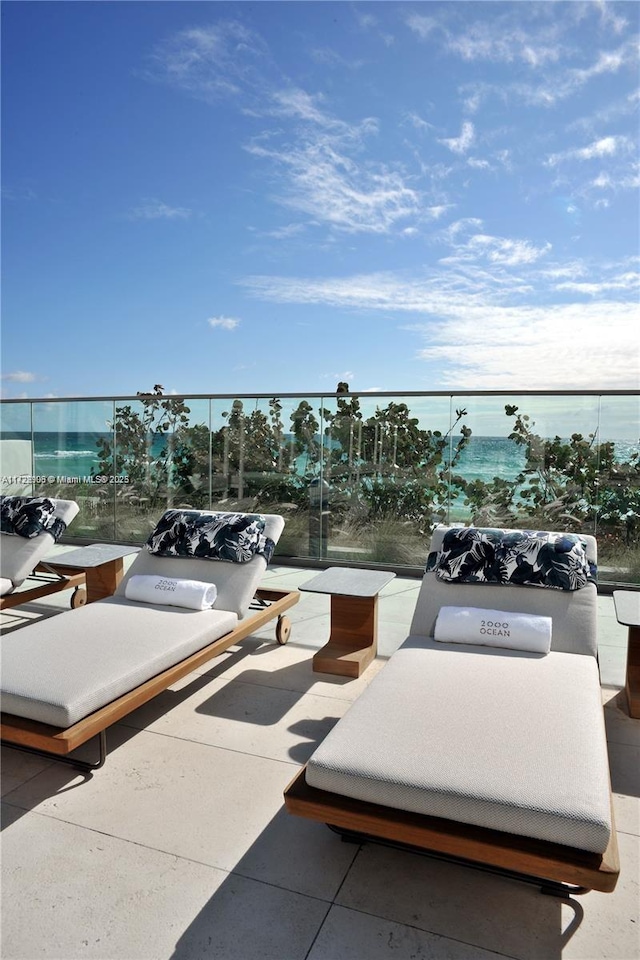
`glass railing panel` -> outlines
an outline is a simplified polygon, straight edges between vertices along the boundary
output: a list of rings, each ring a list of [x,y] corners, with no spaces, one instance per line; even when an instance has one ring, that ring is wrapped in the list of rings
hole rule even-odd
[[[216,398],[212,400],[212,508],[221,510],[230,509],[280,513],[286,517],[285,530],[277,546],[277,552],[282,555],[306,557],[318,555],[314,541],[313,518],[315,510],[310,508],[309,492],[317,484],[321,469],[319,422],[313,406],[304,398],[244,398]]]
[[[31,495],[33,491],[33,479],[34,473],[32,431],[31,426],[31,403],[2,403],[2,427],[0,435],[0,474],[1,480],[0,495]]]
[[[451,409],[450,397],[377,397],[365,394],[326,398],[322,412],[322,513],[323,557],[337,560],[411,566],[424,564],[432,527],[449,516],[449,461],[459,439],[459,416]]]
[[[110,434],[101,445],[99,456],[101,477],[113,488],[116,504],[116,538],[122,540],[144,541],[164,511],[172,507],[202,508],[208,506],[210,494],[210,412],[208,399],[179,398],[155,393],[116,403],[110,426]]]
[[[464,397],[468,425],[471,431],[468,444],[460,457],[452,477],[452,518],[481,525],[518,526],[593,532],[595,527],[595,502],[597,495],[597,440],[599,428],[599,398],[595,396],[515,395],[511,397]]]
[[[602,396],[598,440],[596,533],[598,540],[599,564],[599,578],[603,581],[640,584],[640,448],[639,441],[640,403],[637,396]]]
[[[107,434],[113,410],[113,402],[108,400],[76,400],[72,401],[46,401],[33,403],[33,434],[35,483],[34,494],[76,500],[80,509],[69,530],[69,536],[99,540],[113,540],[115,533],[115,492],[108,483],[102,483],[98,475],[98,453],[100,440]]]
[[[526,395],[339,395],[296,397],[180,398],[155,394],[120,400],[45,400],[2,403],[2,493],[41,493],[76,499],[81,507],[70,534],[73,538],[142,542],[166,507],[232,509],[282,513],[287,523],[276,553],[293,558],[417,567],[423,565],[432,527],[440,521],[575,530],[598,535],[601,580],[635,584],[640,583],[640,473],[638,447],[640,412],[638,395]]]

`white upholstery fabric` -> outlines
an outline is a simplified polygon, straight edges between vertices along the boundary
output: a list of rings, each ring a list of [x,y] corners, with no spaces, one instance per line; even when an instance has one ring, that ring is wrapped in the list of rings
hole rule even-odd
[[[466,607],[455,607],[445,606],[440,608],[435,624],[434,639],[440,642],[491,646],[547,654],[550,650],[552,631],[552,618],[525,614]]]
[[[143,550],[133,562],[114,596],[35,624],[4,638],[0,647],[3,711],[65,728],[234,629],[239,619],[247,610],[266,568],[262,555],[242,564],[211,561],[155,557]],[[205,580],[215,583],[218,589],[216,608],[197,612],[178,607],[137,603],[125,598],[126,583],[134,573]],[[268,514],[266,532],[276,543],[285,525],[282,517]]]
[[[112,597],[31,625],[24,629],[3,637],[0,649],[2,664],[2,708],[5,712],[65,728],[235,628],[238,619],[235,613],[220,610],[194,611],[169,606],[147,605]]]
[[[606,849],[611,831],[608,762],[597,664],[594,658],[552,651],[546,657],[490,647],[447,646],[423,637],[409,637],[315,752],[307,767],[307,783],[320,789],[374,803],[546,840],[600,853]]]
[[[10,579],[1,577],[0,580],[0,596],[3,596],[12,592],[14,588],[14,584]]]
[[[31,539],[23,537],[4,533],[0,535],[0,577],[11,580],[14,586],[19,586],[33,571],[39,562],[45,559],[55,545],[55,539],[46,531]],[[55,516],[60,518],[68,526],[78,513],[79,507],[75,501],[50,498],[55,506]]]
[[[132,564],[117,590],[115,595],[124,597],[128,578],[134,575],[150,575],[174,578],[182,578],[215,583],[217,590],[216,608],[235,612],[240,618],[244,617],[267,567],[264,557],[257,555],[248,563],[235,563],[194,558],[176,558],[153,556],[144,546]],[[264,515],[266,521],[265,534],[277,543],[284,527],[283,517],[276,515]]]
[[[188,609],[202,610],[210,608],[214,605],[218,593],[215,584],[198,581],[161,577],[135,575],[127,579],[126,594],[126,599],[139,602],[182,607]]]
[[[526,586],[455,583],[439,581],[433,571],[424,575],[410,630],[410,634],[433,637],[436,618],[441,607],[453,605],[531,614],[552,617],[553,625],[551,651],[583,654],[597,657],[597,647],[595,605],[597,594],[596,586],[591,583],[577,591],[566,591]],[[430,550],[438,550],[448,527],[438,526],[433,533]],[[588,556],[594,563],[597,559],[597,548],[595,538],[585,535]]]

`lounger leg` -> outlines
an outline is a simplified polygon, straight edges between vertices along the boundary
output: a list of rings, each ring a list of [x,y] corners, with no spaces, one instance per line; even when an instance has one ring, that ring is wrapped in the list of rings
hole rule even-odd
[[[106,733],[103,729],[98,735],[99,757],[97,761],[87,761],[66,756],[62,756],[44,751],[39,749],[3,741],[4,746],[41,757],[46,759],[68,764],[86,773],[89,773],[102,767],[105,763],[107,751],[106,740]]]
[[[370,842],[409,852],[432,859],[452,863],[539,887],[541,894],[566,899],[573,895],[581,895],[590,892],[591,888],[578,886],[528,875],[502,868],[432,851],[402,843],[377,837],[343,828],[330,823],[326,823],[330,830],[340,836],[343,842],[358,844]]]

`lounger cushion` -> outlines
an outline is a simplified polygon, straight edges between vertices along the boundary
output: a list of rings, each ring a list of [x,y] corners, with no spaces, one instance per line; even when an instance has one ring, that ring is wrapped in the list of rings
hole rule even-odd
[[[162,557],[156,556],[143,549],[136,557],[116,591],[116,596],[125,596],[126,586],[129,577],[135,575],[150,575],[213,582],[217,588],[216,609],[228,610],[236,613],[238,617],[244,617],[268,565],[262,555],[256,555],[247,563],[238,564],[221,561],[206,561],[191,557]],[[265,527],[264,534],[276,543],[284,527],[284,521],[281,516],[265,514]]]
[[[438,612],[442,606],[464,606],[546,616],[551,616],[553,623],[551,651],[582,654],[597,657],[597,620],[596,615],[597,589],[595,584],[590,582],[582,589],[575,591],[536,589],[518,585],[458,583],[442,582],[432,570],[424,575],[410,630],[410,634],[432,637]],[[597,562],[596,540],[590,535],[580,535],[587,545],[587,557],[592,564]],[[447,527],[441,526],[434,531],[430,548],[432,552],[440,549]]]
[[[112,597],[31,625],[27,629],[4,636],[2,640],[2,707],[4,712],[65,728],[234,629],[238,619],[235,613],[217,609],[198,611],[159,605],[144,605],[121,598]]]
[[[312,787],[369,802],[535,838],[602,854],[611,834],[609,773],[597,664],[594,658],[554,652],[546,656],[474,646],[445,645],[423,637],[409,637],[315,752],[307,768],[307,781]]]
[[[446,531],[440,551],[430,553],[426,570],[434,569],[438,579],[450,582],[510,584],[554,589],[573,590],[581,589],[592,579],[595,583],[596,573],[588,563],[585,540],[575,534],[557,534],[535,531],[481,529],[477,528],[453,528]]]
[[[263,516],[252,514],[171,509],[165,512],[146,542],[149,553],[164,557],[192,557],[201,559],[240,563],[248,562],[257,554],[263,554],[268,564],[276,544],[265,535],[266,520]]]
[[[54,538],[49,531],[44,531],[36,537],[29,539],[23,537],[1,533],[0,561],[1,577],[11,580],[14,586],[19,586],[33,571],[39,562],[45,559],[53,550],[55,543]],[[54,499],[55,513],[67,527],[77,514],[79,509],[78,505],[75,501]]]

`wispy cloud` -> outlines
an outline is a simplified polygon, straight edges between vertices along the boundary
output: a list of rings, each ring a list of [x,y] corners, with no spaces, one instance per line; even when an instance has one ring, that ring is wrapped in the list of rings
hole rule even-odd
[[[469,121],[464,121],[462,127],[460,135],[455,138],[447,138],[439,139],[438,142],[447,147],[453,152],[457,154],[465,154],[471,147],[475,140],[475,129],[473,123]]]
[[[377,127],[369,117],[352,128],[337,121],[331,126],[322,114],[320,121],[304,131],[299,131],[296,139],[274,144],[255,142],[245,147],[252,155],[273,161],[278,176],[274,198],[280,203],[319,222],[348,233],[386,233],[409,218],[418,216],[422,208],[422,196],[410,183],[402,170],[374,160],[360,161],[359,153],[366,137],[377,132]]]
[[[545,161],[545,165],[553,167],[566,160],[589,160],[615,156],[621,153],[630,153],[633,149],[633,145],[629,137],[623,136],[613,136],[609,135],[592,142],[583,147],[569,149],[549,155]]]
[[[551,245],[548,241],[538,246],[527,240],[494,236],[482,232],[482,221],[475,218],[467,218],[450,224],[442,233],[442,240],[451,247],[451,253],[441,259],[441,263],[451,265],[474,262],[487,261],[491,264],[501,265],[509,267],[535,263],[551,251]]]
[[[575,260],[541,264],[550,254],[550,246],[470,232],[479,221],[459,221],[449,232],[453,248],[450,256],[418,277],[391,271],[329,278],[255,276],[244,279],[245,288],[256,298],[282,303],[319,304],[354,313],[354,318],[374,311],[385,315],[426,342],[417,353],[422,360],[436,363],[441,387],[455,387],[463,383],[469,389],[521,389],[528,386],[544,389],[583,387],[586,369],[591,383],[603,389],[638,387],[637,325],[639,320],[637,263],[602,265]],[[416,321],[407,326],[399,317],[414,314]]]
[[[410,30],[423,40],[428,38],[433,32],[439,28],[439,22],[435,17],[427,16],[421,14],[413,13],[406,17],[406,23]]]
[[[466,61],[485,60],[509,64],[519,61],[533,68],[539,68],[558,61],[563,56],[563,48],[559,43],[546,41],[540,33],[532,35],[520,27],[511,23],[510,19],[495,17],[491,22],[481,21],[471,25],[463,32],[458,34],[448,33],[446,40],[446,45],[449,51],[457,54]]]
[[[241,322],[242,321],[238,318],[227,317],[221,314],[220,316],[208,318],[207,322],[213,329],[218,328],[230,331],[237,329]]]
[[[149,59],[146,77],[184,90],[201,99],[215,101],[244,93],[259,84],[255,75],[257,65],[261,63],[265,49],[262,39],[237,20],[222,20],[209,26],[185,29],[157,46]]]
[[[35,192],[31,187],[3,184],[1,188],[1,195],[4,200],[13,201],[29,201],[34,200],[38,197]]]
[[[0,375],[0,379],[8,382],[23,383],[30,383],[37,380],[37,376],[33,372],[23,371],[15,371]]]
[[[600,300],[596,303],[533,304],[507,307],[491,306],[470,309],[466,314],[433,326],[413,328],[423,335],[428,345],[418,352],[422,359],[437,362],[443,369],[443,384],[453,387],[463,383],[470,389],[521,389],[527,387],[546,389],[584,388],[586,370],[589,382],[602,389],[637,389],[638,383],[637,345],[635,334],[639,317],[637,305],[613,300]]]
[[[157,220],[161,219],[172,220],[184,220],[189,219],[192,215],[192,211],[184,207],[173,207],[157,199],[150,198],[142,201],[141,204],[129,211],[128,215],[128,219],[135,220]]]

